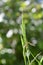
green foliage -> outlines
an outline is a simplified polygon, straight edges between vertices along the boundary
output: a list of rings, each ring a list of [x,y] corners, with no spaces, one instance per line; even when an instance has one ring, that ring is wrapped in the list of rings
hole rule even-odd
[[[29,65],[32,61],[32,65],[39,65],[37,64],[42,65],[43,65],[43,4],[38,2],[38,0],[37,1],[35,0],[31,0],[30,2],[25,0],[6,0],[8,1],[4,0],[0,0],[0,65],[24,65],[24,61],[25,63],[25,65]],[[21,44],[22,41],[22,46]],[[23,51],[23,55],[22,53]],[[23,58],[24,56],[24,60]]]

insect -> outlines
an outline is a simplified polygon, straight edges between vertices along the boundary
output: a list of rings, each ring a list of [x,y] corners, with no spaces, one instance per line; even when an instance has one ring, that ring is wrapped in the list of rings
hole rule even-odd
[[[26,42],[24,46],[24,47],[28,47],[26,46],[30,45],[34,47],[35,47],[35,45],[29,42]]]

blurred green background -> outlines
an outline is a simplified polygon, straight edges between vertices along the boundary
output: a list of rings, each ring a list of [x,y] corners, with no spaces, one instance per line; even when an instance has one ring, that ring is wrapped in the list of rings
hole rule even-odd
[[[24,65],[24,61],[22,52],[22,48],[21,41],[20,37],[22,34],[20,26],[22,21],[22,10],[23,12],[23,19],[25,20],[23,20],[26,24],[26,32],[27,40],[33,44],[34,46],[35,47],[31,46],[30,45],[30,50],[34,55],[35,57],[40,51],[42,53],[39,57],[38,55],[38,60],[40,60],[43,55],[43,4],[43,0],[0,0],[0,65]],[[33,59],[33,58],[30,54],[30,60]],[[37,65],[34,61],[33,65]]]

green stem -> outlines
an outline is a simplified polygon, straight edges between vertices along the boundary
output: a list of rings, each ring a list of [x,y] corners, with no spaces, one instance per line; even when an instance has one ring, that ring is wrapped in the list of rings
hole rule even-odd
[[[25,51],[25,47],[23,50],[23,54],[25,65],[26,65],[26,58]]]
[[[30,52],[34,59],[32,60],[36,60],[38,63],[38,65],[39,65],[39,61],[35,58],[37,57],[40,53],[36,55],[36,57],[34,57],[34,54],[33,56],[32,52]],[[31,63],[32,65],[32,62]]]

